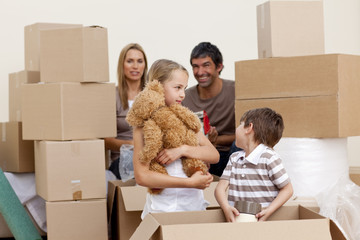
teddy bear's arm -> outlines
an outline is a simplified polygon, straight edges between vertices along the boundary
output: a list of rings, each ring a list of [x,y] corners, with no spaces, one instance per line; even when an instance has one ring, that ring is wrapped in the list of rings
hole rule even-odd
[[[201,128],[201,124],[199,118],[191,111],[187,108],[179,104],[172,104],[170,108],[174,113],[187,127],[191,129],[197,133]]]
[[[143,162],[148,163],[156,157],[163,147],[163,133],[158,125],[152,119],[148,119],[150,120],[145,121],[143,130],[144,134],[144,147],[142,151],[142,156],[143,156],[141,160]]]

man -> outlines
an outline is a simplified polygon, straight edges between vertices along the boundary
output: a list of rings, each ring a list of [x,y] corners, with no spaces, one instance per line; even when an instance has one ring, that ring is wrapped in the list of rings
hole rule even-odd
[[[210,166],[209,172],[220,177],[228,161],[230,153],[234,151],[231,147],[235,139],[235,111],[234,107],[235,95],[235,82],[230,80],[221,79],[220,74],[223,68],[223,60],[222,55],[218,48],[209,42],[201,42],[192,51],[190,61],[193,70],[193,74],[198,84],[186,90],[186,97],[182,104],[194,112],[204,111],[205,110],[209,118],[211,128],[208,133],[208,138],[217,149],[220,155],[220,159],[218,163]]]

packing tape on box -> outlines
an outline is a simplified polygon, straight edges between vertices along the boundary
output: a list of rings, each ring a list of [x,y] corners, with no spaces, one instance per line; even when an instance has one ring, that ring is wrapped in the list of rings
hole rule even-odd
[[[6,142],[6,123],[2,123],[2,141],[5,142]]]
[[[82,200],[81,182],[80,180],[72,180],[71,183],[72,190],[73,196],[73,200]]]
[[[347,138],[326,138],[322,139],[308,138],[282,138],[278,144],[274,148],[281,158],[284,166],[291,180],[294,190],[294,194],[297,196],[314,197],[322,191],[332,185],[335,184],[342,175],[348,175],[347,144]]]

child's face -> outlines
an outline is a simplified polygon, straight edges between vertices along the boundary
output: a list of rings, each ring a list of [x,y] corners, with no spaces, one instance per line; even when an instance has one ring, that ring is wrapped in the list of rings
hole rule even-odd
[[[188,76],[184,71],[180,70],[175,70],[172,74],[172,75],[171,79],[165,82],[164,81],[165,101],[166,105],[169,106],[175,103],[180,104],[184,100],[185,96],[185,90],[187,86],[188,82]]]
[[[244,149],[244,146],[246,142],[246,128],[244,126],[244,122],[241,122],[239,126],[236,129],[236,135],[235,144],[236,146]]]

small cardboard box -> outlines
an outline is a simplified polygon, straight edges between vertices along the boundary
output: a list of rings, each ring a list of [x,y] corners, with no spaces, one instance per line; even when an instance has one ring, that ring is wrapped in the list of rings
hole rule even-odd
[[[118,180],[116,181],[109,181],[108,188],[108,220],[112,230],[112,239],[124,240],[128,240],[141,222],[141,214],[145,205],[147,188],[139,186],[135,186],[135,181],[131,180],[124,182]],[[204,190],[204,198],[210,203],[208,209],[220,208],[214,196],[214,192],[217,182],[213,182],[210,186]]]
[[[68,201],[60,202],[46,202],[47,232],[48,239],[57,240],[71,239],[102,240],[107,240],[108,238],[106,215],[106,199],[96,199],[94,200]]]
[[[34,172],[35,168],[34,163],[34,141],[28,140],[23,140],[22,135],[22,122],[7,122],[5,123],[1,123],[0,133],[1,138],[0,145],[0,166],[3,171],[10,172],[24,173],[25,172]]]
[[[88,139],[110,137],[116,137],[116,103],[114,91],[115,85],[111,83],[52,83],[40,84],[22,84],[22,103],[23,135],[23,139],[40,140],[69,140]]]
[[[25,61],[25,69],[33,71],[40,71],[40,31],[44,30],[64,28],[82,27],[82,24],[73,24],[51,23],[33,23],[35,24],[28,25],[24,27],[24,39]]]
[[[40,31],[40,62],[41,66],[40,73],[42,82],[109,82],[108,48],[107,29],[105,28],[95,26],[92,27],[69,28],[52,30]]]
[[[271,107],[283,116],[285,123],[284,137],[336,138],[360,135],[360,105],[353,104],[360,101],[360,81],[357,81],[360,77],[360,56],[341,54],[328,54],[326,55],[264,59],[257,60],[241,61],[235,62],[235,87],[236,96],[235,107],[237,126],[243,113],[251,108],[262,107]]]
[[[349,172],[349,176],[351,180],[352,181],[356,184],[360,186],[360,165],[359,167],[351,166],[350,165]]]
[[[257,6],[257,22],[258,44],[258,58],[280,57],[297,56],[309,55],[324,54],[324,26],[323,5],[322,1],[269,1]]]
[[[35,141],[35,170],[36,188],[37,194],[47,201],[60,201],[85,199],[106,198],[106,185],[104,151],[104,140],[96,139],[98,140],[66,141]]]
[[[21,85],[24,83],[35,83],[40,82],[40,72],[36,71],[31,71],[23,70],[25,71],[21,71],[9,74],[9,121],[16,121],[20,122],[22,121],[21,116]]]
[[[225,218],[221,209],[217,209],[204,211],[165,213],[155,213],[147,215],[136,230],[130,239],[134,240],[141,239],[163,240],[172,239],[189,239],[227,239],[231,240],[236,239],[246,239],[257,240],[268,239],[301,240],[305,239],[310,240],[329,239],[345,239],[341,232],[332,221],[304,207],[299,206],[282,206],[265,222],[230,223],[225,222]]]

